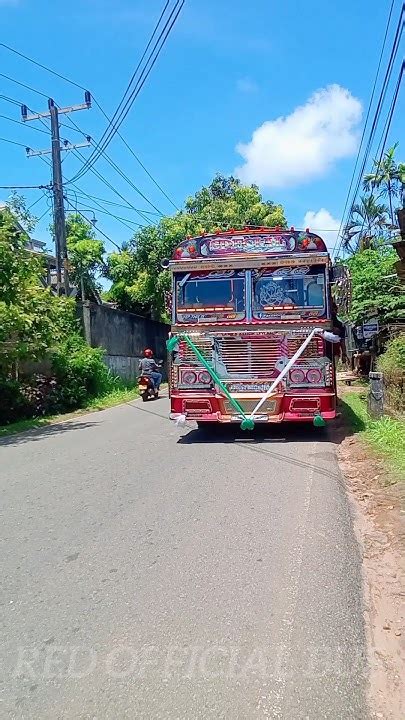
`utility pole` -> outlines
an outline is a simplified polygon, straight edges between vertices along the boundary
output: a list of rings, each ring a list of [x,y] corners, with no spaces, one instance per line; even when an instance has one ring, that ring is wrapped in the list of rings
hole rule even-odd
[[[72,144],[65,140],[61,147],[59,127],[59,115],[85,109],[91,109],[91,98],[90,91],[85,91],[85,102],[79,105],[62,108],[58,108],[52,98],[48,98],[48,111],[28,115],[28,108],[24,104],[20,108],[23,122],[50,117],[51,129],[51,150],[44,150],[34,151],[30,148],[26,148],[27,157],[41,156],[48,154],[52,154],[52,179],[53,201],[54,231],[57,281],[57,294],[62,295],[62,286],[67,297],[70,291],[67,247],[62,168],[61,163],[61,152],[91,145],[91,136],[86,136],[86,143]],[[63,284],[62,281],[62,267],[63,269]]]

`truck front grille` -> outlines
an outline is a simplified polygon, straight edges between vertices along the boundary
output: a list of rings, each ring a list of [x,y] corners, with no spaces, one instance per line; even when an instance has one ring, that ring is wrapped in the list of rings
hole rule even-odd
[[[288,339],[286,334],[280,333],[257,334],[249,333],[246,337],[242,334],[230,334],[218,335],[214,334],[193,336],[193,341],[205,358],[218,374],[220,378],[253,378],[268,379],[273,375],[277,361],[282,358],[291,358],[299,348],[306,336],[303,332],[302,336],[295,336]],[[179,351],[176,363],[183,365],[201,367],[202,364],[185,341],[181,341],[179,345]],[[313,338],[303,354],[303,358],[319,357],[323,355],[323,342],[321,338]]]

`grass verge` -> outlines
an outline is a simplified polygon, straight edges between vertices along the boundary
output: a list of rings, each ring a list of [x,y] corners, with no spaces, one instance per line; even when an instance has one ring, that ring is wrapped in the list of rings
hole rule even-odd
[[[21,420],[4,426],[0,426],[0,438],[48,425],[61,420],[81,415],[87,412],[103,410],[119,404],[126,403],[140,396],[136,385],[135,387],[117,388],[103,395],[98,396],[94,398],[84,407],[66,414],[55,415]]]
[[[378,454],[383,457],[392,471],[405,482],[405,421],[386,416],[374,421],[367,412],[367,402],[365,393],[349,393],[344,393],[340,401],[343,416],[354,433],[358,433],[363,440]]]

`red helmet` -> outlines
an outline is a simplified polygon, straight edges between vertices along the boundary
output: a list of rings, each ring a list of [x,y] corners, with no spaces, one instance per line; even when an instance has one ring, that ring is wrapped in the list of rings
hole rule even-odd
[[[145,357],[153,357],[153,351],[150,349],[148,348],[144,350],[144,353]]]

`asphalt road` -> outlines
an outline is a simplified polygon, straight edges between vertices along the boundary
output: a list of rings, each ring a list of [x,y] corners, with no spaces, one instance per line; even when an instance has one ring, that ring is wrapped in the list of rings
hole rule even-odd
[[[353,534],[350,513],[336,463],[334,445],[316,429],[268,428],[254,435],[237,432],[216,432],[212,438],[190,426],[179,431],[167,421],[168,403],[163,399],[155,402],[129,404],[0,441],[2,567],[2,667],[1,718],[118,720],[223,718],[248,720],[259,718],[357,720],[367,717],[365,697],[366,675],[359,552]]]

